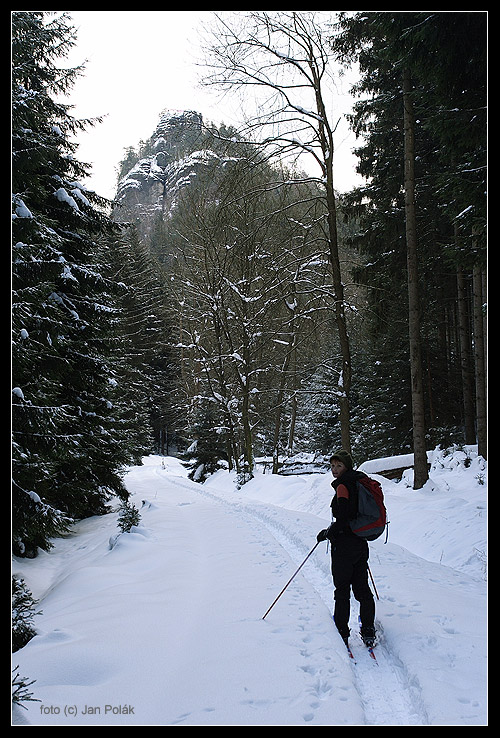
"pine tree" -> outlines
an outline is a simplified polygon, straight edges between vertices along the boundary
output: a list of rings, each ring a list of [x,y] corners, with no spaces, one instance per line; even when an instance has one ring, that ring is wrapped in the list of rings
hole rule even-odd
[[[32,594],[28,589],[24,580],[14,574],[12,577],[12,651],[15,652],[26,645],[36,633],[33,622],[34,616],[41,613],[36,612],[36,602],[33,598]]]
[[[369,286],[368,301],[372,316],[368,342],[372,367],[377,360],[388,368],[377,380],[377,391],[385,397],[378,420],[398,419],[400,443],[405,447],[408,435],[401,420],[410,403],[410,383],[401,370],[407,352],[405,310],[405,227],[403,127],[403,70],[407,70],[405,98],[414,108],[416,230],[418,247],[422,363],[428,445],[445,442],[449,433],[460,429],[462,397],[458,337],[457,265],[472,273],[472,265],[484,263],[485,149],[485,13],[406,12],[361,12],[345,19],[346,34],[338,37],[343,53],[354,53],[360,61],[361,77],[356,89],[359,97],[352,120],[355,130],[365,138],[358,151],[360,172],[370,180],[351,199],[364,205],[358,245],[363,265],[356,273],[360,283]],[[373,406],[367,403],[367,420]]]
[[[117,392],[113,380],[113,337],[119,318],[115,305],[116,285],[103,276],[99,239],[112,233],[116,227],[105,213],[105,201],[79,184],[89,169],[75,157],[76,146],[70,135],[92,122],[73,120],[68,107],[55,99],[70,88],[80,70],[58,68],[56,62],[74,43],[74,31],[66,14],[16,10],[12,15],[13,178],[13,414],[13,524],[15,554],[35,556],[37,547],[50,548],[50,539],[64,531],[71,520],[105,512],[111,495],[128,496],[121,481],[121,470],[130,457],[123,437],[115,426],[112,406]]]
[[[121,317],[119,330],[116,336],[116,348],[115,355],[120,358],[115,366],[116,380],[120,389],[119,403],[122,409],[122,420],[127,428],[128,443],[136,463],[141,463],[141,457],[154,450],[158,453],[165,453],[168,443],[174,444],[176,440],[176,427],[180,427],[182,412],[173,410],[173,398],[177,373],[173,357],[171,327],[167,314],[164,282],[165,276],[160,265],[144,243],[140,241],[136,228],[131,226],[124,228],[120,236],[109,241],[106,252],[109,256],[109,270],[120,289],[117,298],[118,309]]]
[[[123,534],[125,532],[130,532],[131,528],[138,525],[140,521],[140,514],[136,507],[128,501],[123,501],[120,507],[118,519],[118,526]]]
[[[213,403],[205,401],[197,410],[190,429],[195,440],[182,456],[188,463],[189,470],[189,478],[197,482],[203,482],[219,469],[223,467],[223,461],[227,459],[222,436],[219,432],[217,421],[217,412]]]

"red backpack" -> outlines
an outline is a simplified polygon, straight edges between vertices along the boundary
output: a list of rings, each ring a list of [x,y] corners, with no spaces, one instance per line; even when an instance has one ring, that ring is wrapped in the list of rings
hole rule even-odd
[[[357,516],[349,521],[350,526],[353,532],[360,537],[370,541],[376,540],[381,535],[388,524],[383,492],[379,482],[366,476],[364,476],[356,480],[358,495],[358,511]]]

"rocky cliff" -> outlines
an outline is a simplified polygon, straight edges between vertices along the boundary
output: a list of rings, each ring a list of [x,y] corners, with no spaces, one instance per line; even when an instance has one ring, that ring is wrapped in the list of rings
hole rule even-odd
[[[118,184],[116,198],[118,206],[114,212],[114,219],[120,221],[141,222],[144,226],[158,215],[168,216],[175,205],[180,191],[192,181],[217,156],[206,145],[207,136],[203,128],[202,116],[198,112],[163,110],[154,133],[142,148],[138,160],[121,178]]]

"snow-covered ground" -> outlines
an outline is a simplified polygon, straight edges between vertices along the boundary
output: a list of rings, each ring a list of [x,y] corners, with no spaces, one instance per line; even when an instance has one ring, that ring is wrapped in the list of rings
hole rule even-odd
[[[12,658],[21,676],[36,682],[29,688],[36,700],[14,710],[13,725],[170,725],[188,726],[293,725],[487,725],[486,612],[486,463],[469,447],[468,452],[434,453],[430,480],[423,490],[414,491],[406,478],[394,483],[381,477],[390,518],[389,540],[370,543],[370,566],[377,590],[378,662],[372,660],[356,634],[357,602],[352,605],[352,644],[356,662],[350,660],[332,621],[332,587],[327,544],[320,544],[264,620],[263,615],[316,542],[316,533],[329,522],[330,474],[279,477],[261,474],[238,491],[229,472],[219,471],[203,486],[190,481],[183,466],[174,458],[147,457],[141,467],[130,468],[125,481],[142,518],[139,526],[120,536],[112,549],[108,543],[117,533],[117,513],[80,522],[71,534],[34,560],[13,560],[13,572],[22,575],[44,613],[34,620],[38,634]]]

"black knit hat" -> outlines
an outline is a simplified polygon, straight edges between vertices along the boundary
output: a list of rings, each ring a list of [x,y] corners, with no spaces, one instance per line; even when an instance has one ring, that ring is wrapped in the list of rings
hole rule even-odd
[[[332,454],[330,458],[330,463],[335,459],[339,460],[345,465],[347,469],[353,469],[353,461],[351,456],[348,452],[344,450],[340,450]]]

